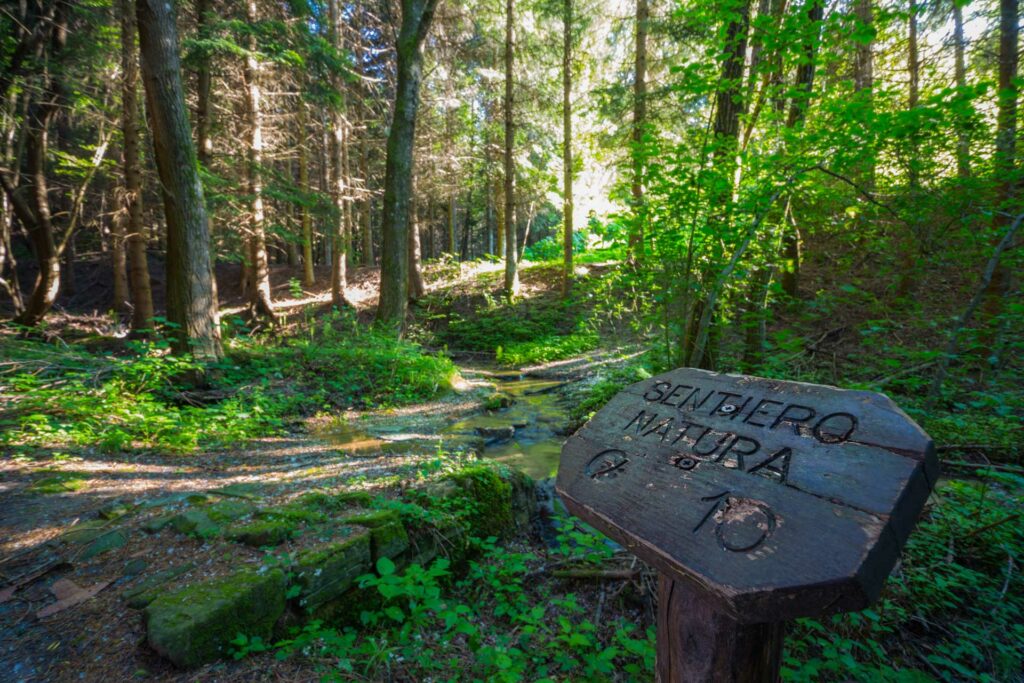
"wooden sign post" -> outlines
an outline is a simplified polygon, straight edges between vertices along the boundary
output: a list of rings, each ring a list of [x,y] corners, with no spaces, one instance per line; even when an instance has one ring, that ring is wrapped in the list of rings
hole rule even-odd
[[[570,511],[623,545],[660,571],[657,629],[657,681],[668,682],[773,681],[778,680],[784,620],[866,608],[879,594],[939,474],[931,438],[883,394],[683,368],[637,383],[617,395],[563,446],[556,488]]]

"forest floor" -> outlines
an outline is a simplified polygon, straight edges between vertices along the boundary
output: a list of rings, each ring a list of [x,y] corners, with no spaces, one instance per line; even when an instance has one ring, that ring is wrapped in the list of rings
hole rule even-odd
[[[629,311],[608,306],[630,297],[601,290],[614,263],[581,264],[577,296],[566,304],[558,292],[557,264],[523,269],[523,298],[515,307],[499,304],[501,271],[497,264],[437,264],[428,274],[432,292],[417,308],[410,337],[428,349],[445,352],[460,364],[451,391],[430,399],[389,400],[385,389],[370,403],[353,402],[333,385],[317,396],[325,407],[279,422],[270,436],[247,433],[228,445],[195,448],[186,455],[157,449],[79,446],[15,448],[0,460],[0,597],[0,679],[17,681],[126,680],[194,681],[317,680],[331,662],[321,657],[274,658],[266,652],[181,673],[147,649],[140,613],[126,605],[126,597],[145,577],[174,566],[191,565],[168,589],[267,559],[267,553],[236,544],[144,529],[161,517],[194,504],[242,499],[276,506],[312,489],[359,490],[392,498],[446,454],[480,446],[459,425],[523,408],[538,430],[512,448],[486,445],[484,455],[546,468],[566,433],[623,386],[644,376],[646,341],[625,322]],[[786,677],[793,680],[898,680],[977,680],[1011,681],[1024,656],[1017,609],[1022,597],[1020,524],[1006,522],[1024,511],[1020,422],[978,396],[982,387],[1015,416],[1020,408],[1020,389],[1010,389],[1014,379],[978,378],[974,403],[928,415],[917,406],[942,330],[916,321],[949,318],[970,281],[937,273],[926,301],[888,306],[891,296],[868,276],[839,279],[834,263],[811,263],[805,272],[811,303],[773,323],[765,375],[890,391],[932,433],[947,461],[958,462],[930,509],[878,611],[866,618],[800,623],[787,647]],[[540,582],[575,601],[601,644],[616,644],[616,628],[628,621],[644,631],[653,625],[654,592],[650,572],[643,570],[619,580],[565,580],[546,578]],[[103,311],[103,266],[79,273],[80,289],[49,322],[47,337],[89,345],[92,353],[116,348],[117,325]],[[329,307],[329,291],[298,287],[298,272],[279,266],[273,273],[281,333],[300,335]],[[512,543],[509,552],[522,552],[533,572],[542,572],[556,532],[542,528]],[[376,270],[355,269],[349,293],[359,319],[368,320],[375,304]],[[235,267],[217,272],[224,313],[248,333]],[[275,375],[270,361],[255,366],[268,393],[298,392],[288,370]],[[346,680],[416,680],[414,669],[381,670],[367,666],[341,675]],[[60,578],[73,581],[79,592],[55,604],[53,586]],[[80,542],[68,536],[69,529],[86,521],[101,531]],[[511,409],[486,410],[495,395],[518,391]],[[613,552],[608,566],[631,567]],[[619,671],[614,680],[645,680]],[[241,358],[257,357],[245,346]],[[494,634],[506,628],[495,618]]]

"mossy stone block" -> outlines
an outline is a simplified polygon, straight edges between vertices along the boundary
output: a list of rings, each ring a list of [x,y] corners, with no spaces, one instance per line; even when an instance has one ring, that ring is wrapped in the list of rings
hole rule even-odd
[[[338,519],[345,524],[349,524],[358,525],[370,528],[374,528],[388,524],[400,522],[400,516],[397,510],[373,510],[369,511],[358,511]]]
[[[83,544],[91,542],[106,533],[109,529],[108,522],[101,520],[89,520],[75,525],[62,533],[59,538],[63,541],[70,544]]]
[[[285,576],[279,569],[262,573],[247,569],[226,577],[189,586],[176,592],[158,597],[145,610],[148,644],[159,654],[182,668],[192,668],[228,655],[230,642],[239,633],[269,639],[275,622],[285,610]]]
[[[220,528],[208,515],[201,511],[196,509],[190,509],[174,517],[170,522],[171,526],[180,533],[194,536],[205,539],[214,537],[220,533]]]
[[[371,535],[367,532],[362,532],[338,542],[328,543],[302,552],[297,556],[294,569],[296,581],[302,588],[298,601],[301,608],[309,614],[321,605],[340,596],[348,590],[357,577],[368,572],[372,568]]]
[[[255,513],[256,518],[278,521],[290,522],[294,525],[309,524],[315,524],[326,520],[326,515],[319,510],[299,504],[291,504],[267,508],[259,510]]]
[[[143,530],[148,533],[156,533],[158,532],[167,526],[175,519],[176,515],[160,515],[148,519],[142,526]]]
[[[288,522],[271,520],[259,520],[237,527],[229,531],[228,535],[230,539],[253,547],[276,546],[290,539],[296,531]]]
[[[517,528],[521,530],[528,528],[532,520],[537,515],[536,484],[533,478],[519,470],[509,468],[503,473],[503,478],[507,480],[511,487],[511,502],[513,517]]]
[[[165,584],[178,576],[192,570],[195,566],[193,562],[188,563],[160,571],[144,579],[135,587],[125,592],[124,597],[129,607],[136,609],[140,609],[148,605],[160,595],[159,589]]]
[[[128,542],[128,534],[119,529],[112,529],[93,540],[82,552],[77,558],[81,561],[86,561],[110,551],[123,547]]]
[[[466,519],[470,527],[469,533],[480,538],[495,537],[506,537],[512,532],[515,524],[512,507],[512,485],[502,478],[494,467],[485,465],[475,465],[449,475],[449,479],[458,485],[466,498]]]
[[[396,561],[409,549],[409,538],[406,530],[400,521],[394,521],[373,528],[371,532],[372,544],[372,555],[374,563],[383,556]]]
[[[203,511],[213,522],[220,524],[231,522],[251,514],[255,511],[255,506],[245,500],[235,499],[227,499],[212,504],[205,507]]]

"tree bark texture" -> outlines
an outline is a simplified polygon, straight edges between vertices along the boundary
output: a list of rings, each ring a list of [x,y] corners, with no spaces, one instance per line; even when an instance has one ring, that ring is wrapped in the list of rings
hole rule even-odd
[[[1018,65],[1019,15],[1018,0],[1000,0],[1000,46],[999,51],[997,127],[994,164],[995,176],[998,182],[996,211],[993,218],[992,244],[996,245],[1012,220],[1010,215],[1017,185],[1016,141],[1017,133],[1017,100],[1020,92],[1016,82]],[[1000,261],[996,265],[985,292],[983,317],[990,327],[993,320],[1002,313],[1005,295],[1009,282],[1005,265]],[[991,357],[995,345],[995,333],[990,331],[984,335],[983,341]]]
[[[171,5],[163,0],[137,0],[136,7],[141,57],[141,70],[152,127],[154,154],[160,179],[167,226],[167,318],[176,325],[176,349],[180,352],[191,351],[197,358],[208,360],[222,357],[215,283],[212,264],[208,221],[182,86],[177,30]]]
[[[504,123],[504,196],[505,268],[504,285],[506,297],[511,299],[519,294],[517,233],[515,214],[515,177],[514,140],[515,131],[514,122],[513,72],[514,62],[514,0],[506,0],[505,72]]]
[[[416,115],[419,103],[419,88],[422,77],[422,45],[432,21],[437,0],[402,0],[402,21],[397,42],[397,80],[393,118],[387,142],[382,224],[381,283],[377,317],[378,321],[400,328],[404,326],[408,299],[408,251],[407,244],[409,227]]]
[[[574,224],[573,189],[572,108],[571,96],[572,86],[573,0],[564,0],[563,11],[563,222],[563,295],[568,295],[573,274],[573,228]],[[637,0],[642,3],[646,0]]]
[[[147,242],[143,221],[143,200],[141,174],[139,160],[138,91],[138,66],[136,50],[136,33],[134,0],[120,0],[122,24],[122,123],[124,190],[124,208],[123,235],[128,255],[132,318],[131,327],[136,333],[153,328],[154,308],[146,248]]]
[[[246,176],[247,184],[247,193],[251,199],[249,227],[247,263],[250,273],[249,305],[253,314],[275,320],[273,309],[266,240],[262,174],[263,148],[261,97],[259,78],[260,65],[257,57],[255,36],[249,35],[244,69],[246,113],[249,135]],[[246,0],[246,20],[250,26],[255,26],[258,20],[256,0]]]
[[[633,95],[632,148],[632,172],[631,193],[634,224],[629,237],[629,245],[630,257],[642,260],[645,240],[646,219],[643,181],[644,165],[643,152],[641,148],[646,117],[646,104],[647,44],[649,9],[647,0],[636,0],[635,54]]]

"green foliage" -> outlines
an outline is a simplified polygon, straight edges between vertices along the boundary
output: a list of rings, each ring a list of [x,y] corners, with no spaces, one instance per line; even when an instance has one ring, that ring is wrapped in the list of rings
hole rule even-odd
[[[1024,553],[1024,528],[1016,520],[1024,495],[1024,477],[984,473],[981,481],[948,481],[941,485],[928,512],[909,540],[899,569],[893,576],[876,608],[820,620],[800,619],[787,640],[783,678],[795,681],[933,681],[927,670],[944,680],[1011,681],[1024,664],[1024,626],[1019,618],[1024,608],[1024,580],[1015,569]]]
[[[628,386],[635,383],[651,377],[651,371],[640,362],[634,362],[612,371],[600,377],[592,384],[583,390],[581,394],[572,404],[570,415],[576,422],[588,419],[616,395]]]
[[[515,367],[548,362],[576,356],[595,349],[599,343],[599,338],[596,333],[587,331],[565,335],[550,335],[529,341],[510,344],[504,347],[499,346],[496,353],[497,360],[506,366]]]
[[[0,337],[0,354],[10,360],[3,379],[12,398],[0,422],[0,446],[26,448],[77,446],[112,451],[155,449],[173,453],[188,453],[200,448],[224,448],[280,430],[287,420],[331,406],[398,405],[430,398],[449,387],[456,369],[446,357],[425,354],[415,345],[361,326],[351,317],[337,315],[326,318],[321,325],[274,345],[250,336],[232,339],[227,360],[205,368],[190,357],[171,355],[166,341],[129,342],[123,355],[89,353],[81,345],[61,346]],[[195,379],[203,373],[210,389],[225,397],[203,404],[191,400],[187,392],[196,390]]]
[[[233,341],[230,347],[232,357],[221,369],[227,381],[233,383],[257,383],[268,386],[287,381],[286,393],[278,398],[287,404],[290,412],[311,412],[324,407],[370,407],[405,404],[432,398],[449,387],[457,371],[451,361],[442,355],[427,355],[415,344],[395,338],[392,334],[361,326],[350,313],[334,313],[320,320],[305,333],[288,338],[274,346],[253,338],[241,338]]]
[[[560,261],[564,256],[563,229],[562,224],[554,227],[554,233],[528,246],[524,251],[524,260],[537,262],[544,261]],[[585,231],[573,230],[573,254],[581,254],[587,250],[587,235]]]
[[[654,665],[654,629],[638,635],[635,626],[620,619],[600,630],[591,622],[574,594],[552,592],[549,585],[526,580],[530,570],[542,561],[538,556],[498,548],[491,539],[483,543],[484,559],[472,563],[467,577],[446,594],[443,587],[451,581],[448,560],[437,559],[427,569],[415,564],[399,574],[392,561],[382,558],[377,562],[377,573],[361,577],[361,586],[375,589],[382,598],[381,606],[362,613],[364,628],[337,630],[315,621],[290,638],[277,644],[279,658],[301,654],[325,666],[326,680],[339,680],[352,675],[374,679],[399,666],[405,677],[415,680],[449,678],[512,682],[523,680],[610,680],[625,673],[627,680],[649,680]]]
[[[40,472],[48,475],[34,480],[28,488],[29,492],[41,495],[67,493],[80,490],[86,487],[89,475],[83,472],[69,471],[52,468],[46,468]]]

